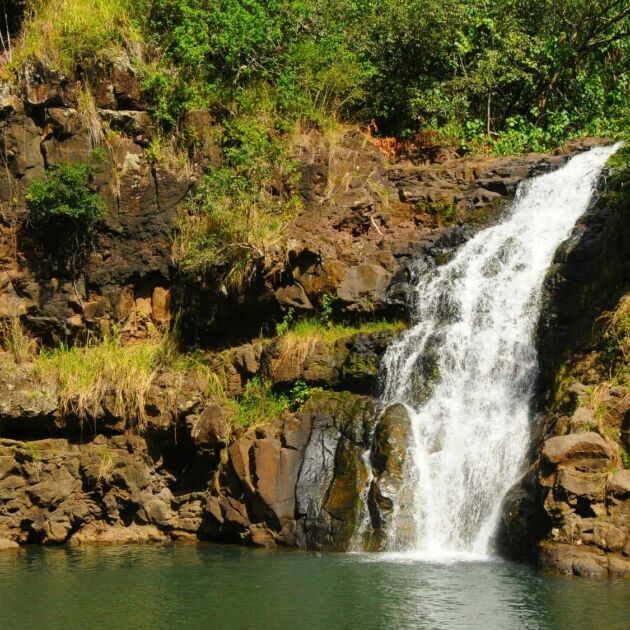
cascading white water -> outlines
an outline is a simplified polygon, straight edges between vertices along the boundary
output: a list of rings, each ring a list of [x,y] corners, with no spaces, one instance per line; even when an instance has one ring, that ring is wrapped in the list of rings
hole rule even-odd
[[[598,147],[573,158],[559,170],[532,179],[521,186],[504,222],[480,232],[459,250],[454,259],[431,274],[417,273],[412,327],[388,349],[384,359],[384,404],[400,402],[408,406],[414,435],[406,484],[413,486],[414,542],[405,546],[428,557],[455,557],[467,554],[487,554],[502,497],[520,474],[528,444],[530,403],[537,366],[533,335],[539,315],[541,286],[555,251],[587,206],[602,167],[617,146]],[[401,542],[395,521],[390,547],[400,552]]]

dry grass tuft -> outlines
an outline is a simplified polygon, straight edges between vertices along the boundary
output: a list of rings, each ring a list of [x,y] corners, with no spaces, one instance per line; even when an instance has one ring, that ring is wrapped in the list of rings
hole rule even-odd
[[[20,365],[34,360],[37,354],[38,344],[37,340],[30,335],[24,328],[18,316],[5,320],[0,323],[0,347],[11,355],[16,364]]]
[[[605,313],[599,319],[603,326],[602,338],[608,344],[608,350],[620,355],[626,365],[630,359],[630,293],[621,299],[616,309],[613,311]]]
[[[147,419],[145,410],[146,396],[167,350],[163,339],[125,345],[119,335],[110,335],[101,341],[89,343],[82,347],[70,347],[62,346],[53,350],[42,350],[33,367],[33,375],[42,380],[54,380],[58,386],[60,410],[64,413],[73,414],[82,419],[98,416],[101,403],[107,395],[112,397],[113,403],[111,411],[116,415],[126,419],[132,425],[143,426]]]
[[[88,85],[82,85],[79,90],[78,97],[78,112],[84,127],[88,130],[88,134],[90,143],[90,148],[93,149],[103,145],[105,138],[103,124],[98,112],[92,91]]]

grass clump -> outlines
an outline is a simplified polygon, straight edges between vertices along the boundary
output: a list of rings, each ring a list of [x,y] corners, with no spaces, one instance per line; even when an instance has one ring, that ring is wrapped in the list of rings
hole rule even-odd
[[[246,385],[242,396],[237,400],[232,400],[228,402],[234,413],[234,423],[243,427],[252,427],[267,424],[283,416],[291,408],[291,399],[285,394],[280,394],[273,391],[271,383],[259,377],[253,377]]]
[[[98,416],[100,404],[106,396],[113,396],[112,413],[125,419],[131,424],[142,426],[146,421],[145,401],[147,393],[156,376],[158,367],[163,364],[170,351],[168,336],[135,344],[125,344],[120,336],[114,333],[107,336],[102,341],[95,341],[84,346],[68,347],[64,345],[52,350],[43,349],[34,362],[32,374],[43,381],[51,380],[57,383],[61,413],[73,414],[82,419]]]
[[[311,387],[302,379],[298,379],[288,391],[282,392],[275,391],[271,382],[257,376],[247,382],[242,396],[237,399],[228,400],[227,405],[234,411],[233,420],[234,424],[246,428],[265,425],[283,417],[287,413],[299,410],[315,391],[321,391],[320,389]]]
[[[16,67],[29,60],[37,60],[64,73],[71,73],[77,65],[92,66],[96,62],[113,54],[123,46],[129,48],[136,47],[141,38],[139,32],[132,22],[132,16],[140,15],[145,3],[140,0],[59,0],[33,0],[29,3],[30,11],[24,23],[21,36],[13,56],[13,62]]]
[[[630,366],[630,293],[621,299],[616,309],[613,311],[605,313],[600,319],[603,324],[603,331],[601,335],[605,346],[605,351],[609,358],[616,363],[618,375],[627,373]]]
[[[276,325],[277,343],[277,355],[273,363],[273,373],[277,374],[288,368],[301,366],[317,345],[322,342],[329,345],[335,344],[339,339],[361,333],[370,334],[379,332],[400,331],[404,325],[399,322],[380,321],[359,323],[355,325],[324,320],[321,316],[293,321],[293,312],[290,308],[283,321]]]
[[[18,316],[16,316],[0,323],[0,348],[5,352],[9,353],[15,363],[19,365],[32,361],[36,357],[38,345],[37,340],[32,337],[24,328]]]
[[[346,337],[361,333],[368,334],[380,332],[392,332],[401,330],[404,325],[400,322],[382,320],[357,323],[334,322],[331,318],[329,302],[326,300],[322,315],[308,318],[295,319],[293,308],[289,309],[284,319],[276,325],[276,336],[297,341],[316,340],[333,343],[339,338]]]

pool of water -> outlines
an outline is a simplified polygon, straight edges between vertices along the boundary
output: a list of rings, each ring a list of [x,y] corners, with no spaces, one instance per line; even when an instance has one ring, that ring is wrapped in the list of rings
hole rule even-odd
[[[34,549],[0,553],[0,629],[31,629],[222,628],[328,629],[332,628],[389,629],[418,628],[532,629],[603,628],[610,630],[630,628],[630,581],[549,576],[528,567],[497,561],[478,561],[439,563],[383,556],[275,552],[206,544]]]

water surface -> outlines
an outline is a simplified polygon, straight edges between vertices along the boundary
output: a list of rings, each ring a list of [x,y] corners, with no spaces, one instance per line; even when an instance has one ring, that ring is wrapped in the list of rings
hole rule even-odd
[[[525,566],[496,561],[475,561],[440,564],[379,556],[277,552],[203,544],[176,544],[161,546],[122,546],[79,548],[38,548],[0,554],[0,629],[128,629],[214,628],[327,629],[335,628],[386,629],[427,628],[540,629],[626,629],[630,627],[630,581],[549,576]]]

